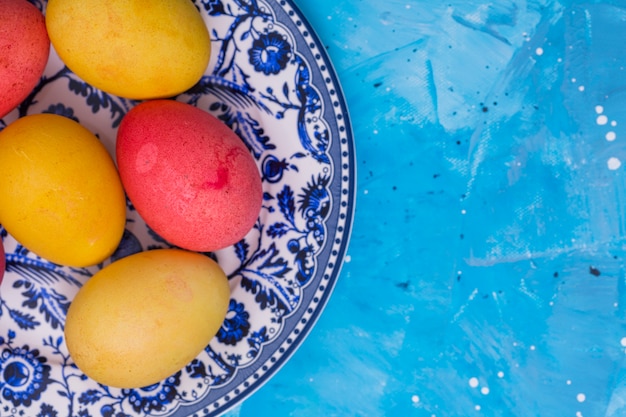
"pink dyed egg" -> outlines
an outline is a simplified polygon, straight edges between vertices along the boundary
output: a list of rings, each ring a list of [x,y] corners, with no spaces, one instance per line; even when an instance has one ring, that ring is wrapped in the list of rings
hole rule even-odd
[[[0,0],[0,119],[17,107],[31,92],[37,84],[47,64],[50,50],[50,43],[46,29],[44,16],[35,6],[25,0]]]
[[[222,122],[207,112],[190,105],[170,100],[154,100],[141,103],[129,111],[122,121],[118,130],[116,156],[121,179],[129,198],[140,215],[153,230],[169,242],[179,247],[193,251],[206,252],[221,249],[236,243],[250,231],[258,218],[262,202],[262,185],[259,171],[254,159],[241,139]]]

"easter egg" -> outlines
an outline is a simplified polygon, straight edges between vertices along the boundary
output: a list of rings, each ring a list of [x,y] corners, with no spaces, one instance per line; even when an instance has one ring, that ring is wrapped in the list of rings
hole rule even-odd
[[[244,143],[229,127],[209,113],[191,105],[171,100],[152,100],[140,104],[130,110],[123,119],[117,132],[116,156],[121,179],[130,200],[148,226],[163,238],[181,248],[201,252],[213,251],[227,247],[241,240],[253,227],[259,215],[262,202],[262,185],[259,170],[254,159]]]
[[[68,266],[81,267],[98,264],[112,254],[120,242],[125,227],[126,213],[126,202],[124,192],[112,157],[95,135],[74,120],[54,114],[36,114],[23,117],[11,123],[0,132],[0,166],[3,172],[0,176],[0,223],[15,239],[32,252],[52,262]]]
[[[85,374],[101,384],[122,388],[137,388],[155,384],[183,368],[206,347],[222,325],[227,311],[230,298],[230,290],[227,277],[217,263],[205,255],[176,249],[158,249],[136,253],[111,263],[91,277],[75,296],[68,310],[65,328],[66,343],[71,357],[75,363]]]
[[[48,62],[50,45],[43,14],[32,4],[25,0],[0,0],[0,119],[14,109],[28,96],[38,83]]]
[[[108,93],[131,99],[144,99],[174,96],[190,88],[200,79],[207,67],[210,56],[210,35],[202,17],[191,0],[162,0],[151,2],[140,0],[48,0],[46,12],[46,24],[52,45],[63,62],[77,75],[90,84]]]

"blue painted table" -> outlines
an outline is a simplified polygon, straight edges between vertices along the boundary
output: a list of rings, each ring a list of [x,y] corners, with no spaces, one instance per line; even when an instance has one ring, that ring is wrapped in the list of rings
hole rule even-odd
[[[330,302],[308,339],[276,376],[229,415],[244,417],[281,416],[626,416],[625,348],[626,282],[624,275],[625,200],[626,122],[626,9],[621,1],[464,1],[296,0],[326,46],[341,81],[351,113],[357,153],[358,185],[355,221],[348,256]]]

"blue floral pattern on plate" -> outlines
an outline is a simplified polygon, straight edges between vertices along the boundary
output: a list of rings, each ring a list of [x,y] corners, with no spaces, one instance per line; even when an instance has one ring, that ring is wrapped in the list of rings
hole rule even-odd
[[[229,126],[242,138],[257,162],[264,183],[264,203],[258,222],[245,238],[231,247],[207,255],[217,260],[229,276],[232,292],[228,313],[219,333],[200,355],[179,372],[152,386],[135,389],[119,389],[103,386],[89,379],[73,364],[63,340],[64,317],[75,293],[91,275],[112,261],[139,251],[171,246],[146,226],[128,201],[127,227],[119,248],[108,261],[90,268],[70,268],[53,264],[28,251],[0,227],[6,251],[7,269],[0,293],[0,416],[60,417],[65,416],[95,417],[219,415],[239,402],[266,381],[297,348],[320,315],[337,278],[349,238],[354,207],[354,151],[348,115],[337,79],[321,44],[296,7],[289,0],[195,0],[212,34],[212,58],[206,73],[194,87],[175,98],[209,111]],[[18,117],[38,113],[55,113],[77,120],[97,135],[113,156],[116,130],[125,113],[137,103],[113,96],[91,87],[65,67],[53,51],[40,84],[20,106],[0,121],[0,130]],[[44,12],[46,1],[32,0]]]

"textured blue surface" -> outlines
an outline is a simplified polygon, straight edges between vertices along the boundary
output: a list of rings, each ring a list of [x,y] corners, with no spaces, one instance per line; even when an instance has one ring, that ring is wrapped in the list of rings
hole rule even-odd
[[[626,416],[625,329],[624,207],[625,183],[626,67],[626,9],[620,1],[450,1],[296,0],[323,41],[340,77],[351,112],[358,159],[358,195],[354,229],[347,259],[333,296],[311,335],[276,376],[229,415],[243,417],[284,416]]]

